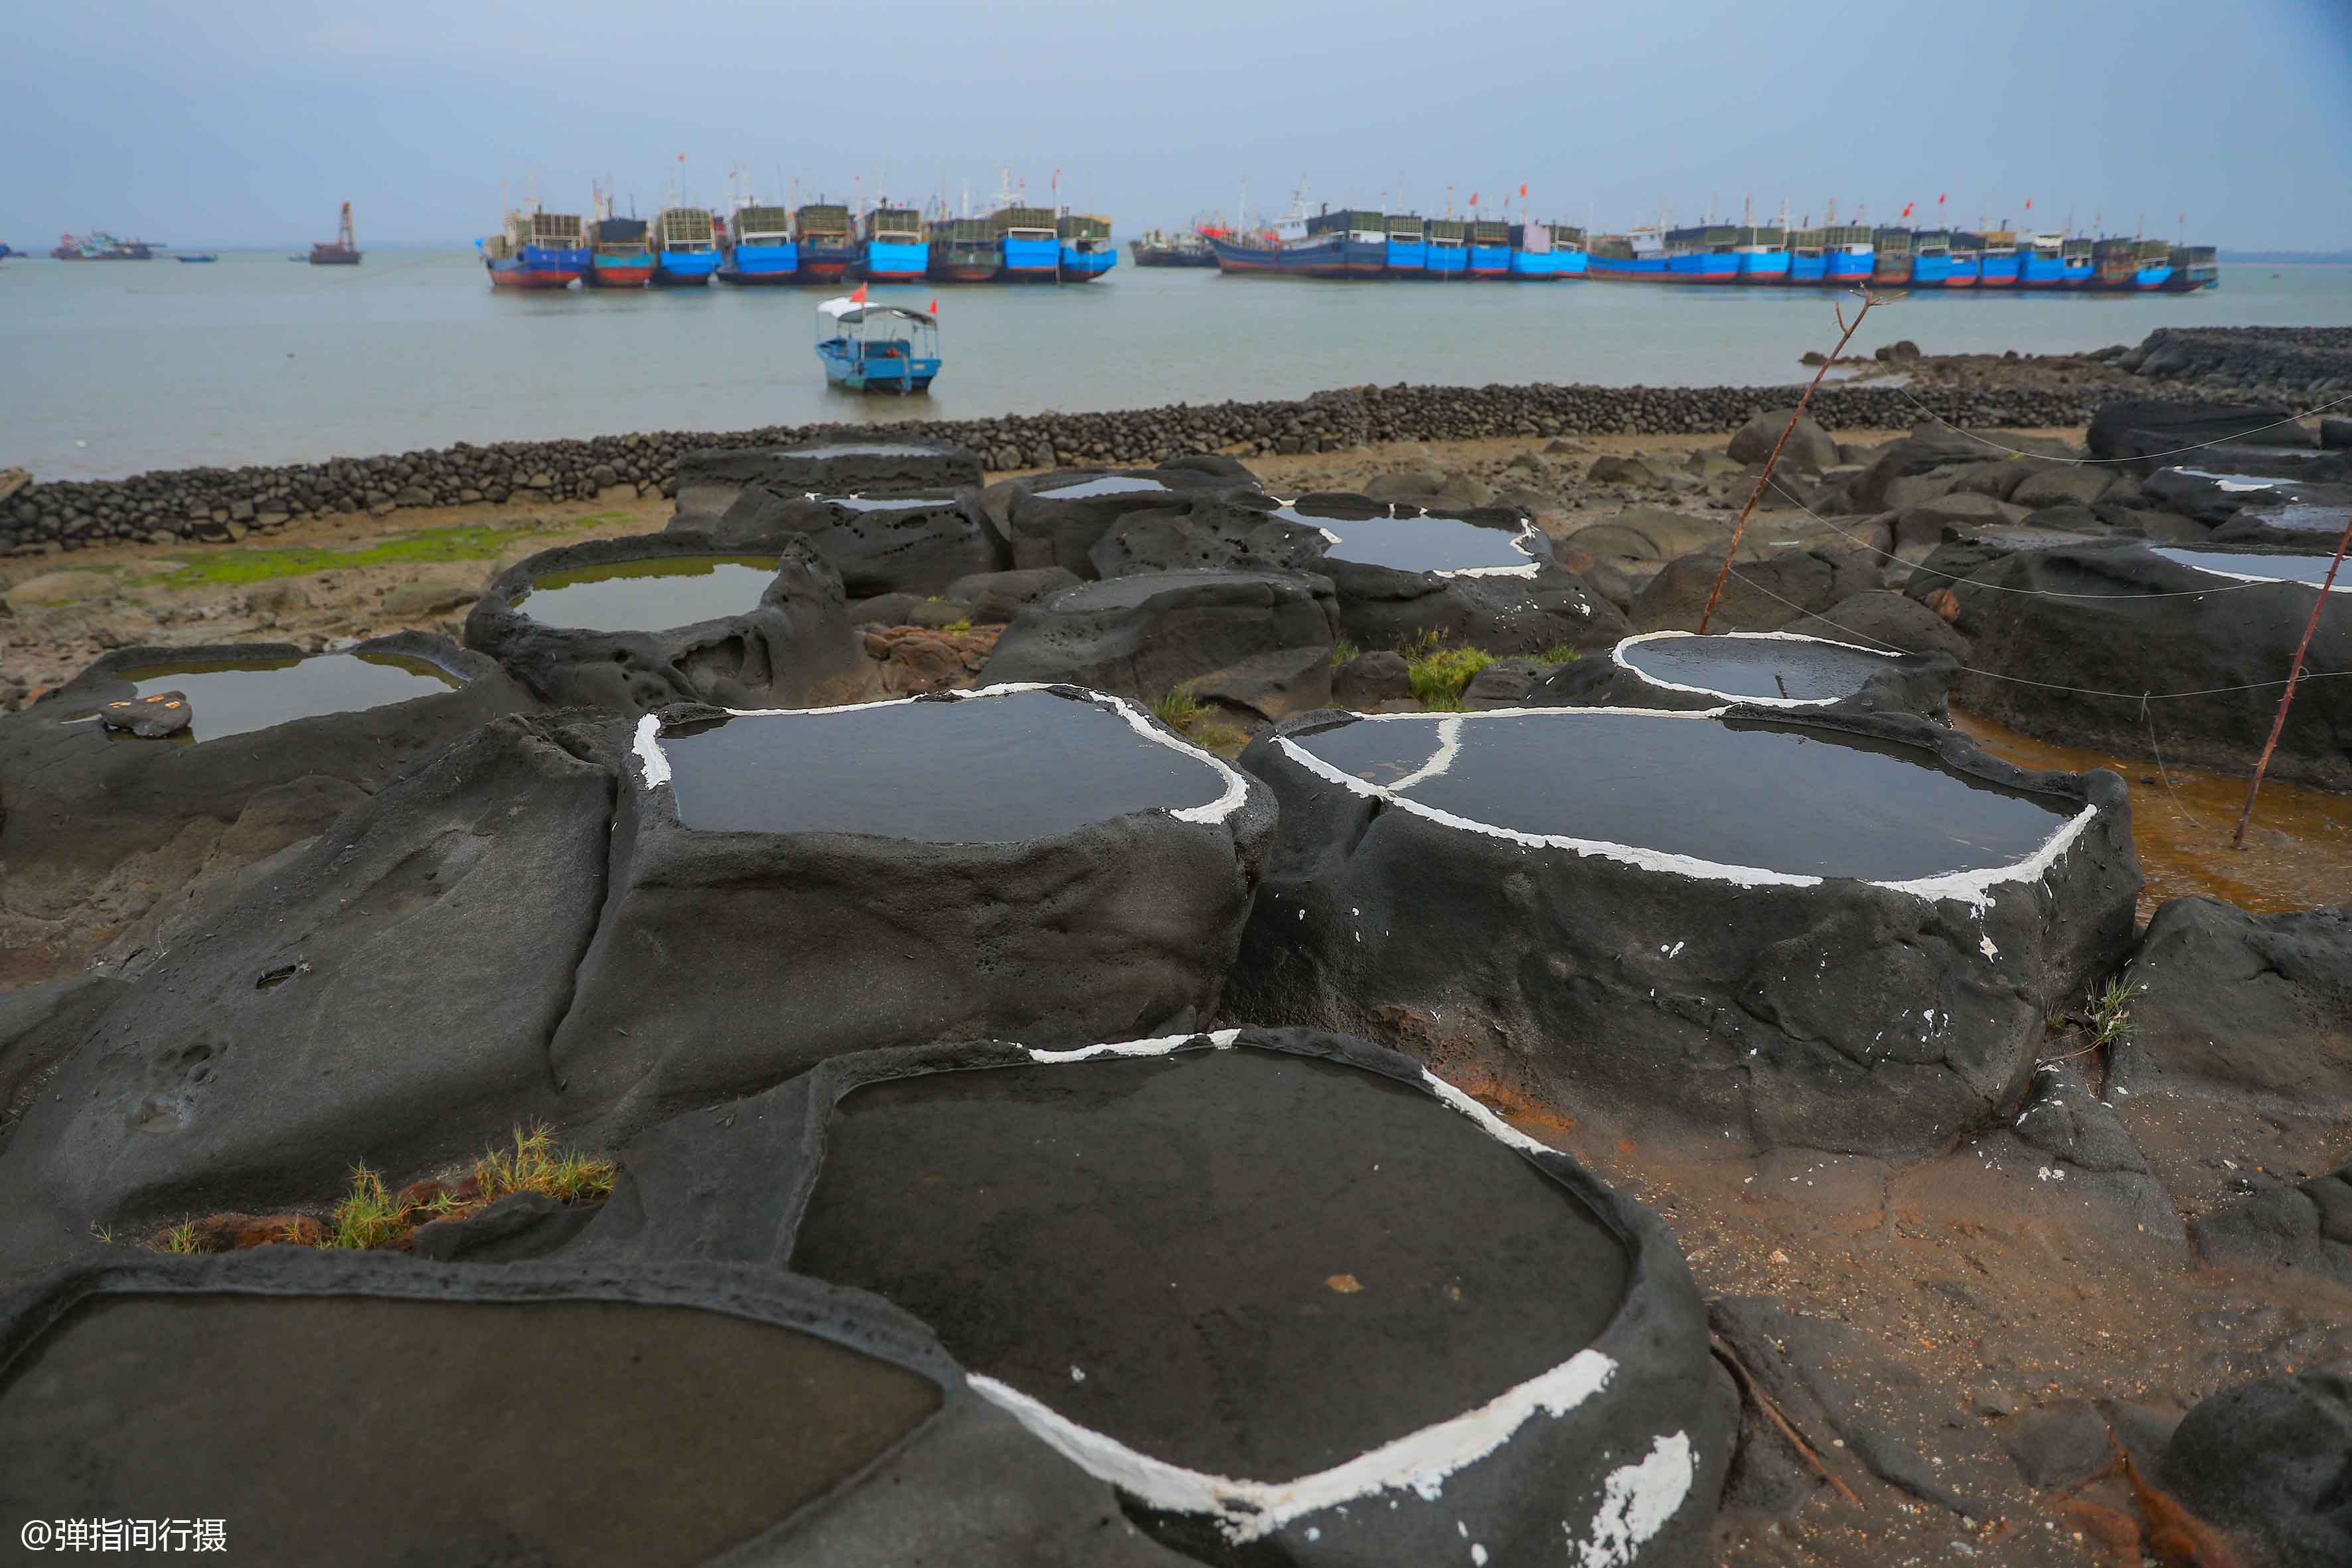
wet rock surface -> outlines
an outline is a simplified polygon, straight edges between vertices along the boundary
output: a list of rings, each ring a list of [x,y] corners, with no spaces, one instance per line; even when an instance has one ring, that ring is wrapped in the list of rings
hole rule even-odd
[[[361,642],[350,653],[310,656],[290,644],[123,648],[110,654],[26,710],[0,720],[0,944],[47,949],[62,958],[86,954],[165,905],[322,830],[341,812],[493,718],[539,704],[488,659],[422,633]],[[107,721],[110,710],[173,691],[187,703],[151,737]]]
[[[2161,1473],[2184,1502],[2204,1519],[2230,1531],[2260,1563],[2284,1568],[2318,1568],[2352,1560],[2352,1493],[2347,1493],[2347,1475],[2352,1473],[2352,1377],[2335,1370],[2262,1380],[2225,1391],[2189,1410],[2164,1450]]]
[[[1085,577],[1097,574],[1092,552],[1122,517],[1178,502],[1216,497],[1246,497],[1259,493],[1255,481],[1187,468],[1055,471],[1010,481],[1000,528],[1000,552],[1012,568],[1027,570],[1056,565]]]
[[[859,598],[892,592],[937,595],[959,579],[1003,566],[982,528],[976,488],[955,492],[919,489],[876,489],[852,493],[809,492],[763,480],[748,486],[722,514],[707,523],[682,510],[671,531],[700,532],[725,549],[776,550],[787,536],[803,535],[841,576],[847,595]]]
[[[1556,1109],[1669,1106],[1712,1135],[1759,1149],[1792,1143],[1914,1157],[1948,1147],[2022,1094],[2047,1005],[2121,954],[2139,877],[2113,778],[2021,774],[1948,732],[1895,717],[1763,721],[1544,710],[1516,716],[1292,721],[1252,742],[1243,764],[1272,784],[1282,807],[1282,843],[1257,905],[1226,1005],[1241,1019],[1349,1029],[1394,1042],[1463,1080]],[[1736,811],[1703,783],[1729,772],[1742,780]],[[1709,791],[1706,810],[1670,805],[1684,787]],[[1807,800],[1802,812],[1766,805],[1782,788]],[[1577,754],[1610,755],[1606,771],[1568,766]],[[1801,820],[1822,825],[1818,838],[1788,830]]]
[[[494,658],[529,689],[551,705],[646,711],[677,701],[709,701],[744,707],[794,706],[852,700],[865,689],[866,662],[838,574],[804,537],[782,536],[776,557],[727,557],[702,535],[676,532],[562,547],[530,558],[497,576],[466,620],[467,645]]]
[[[894,433],[883,437],[835,432],[781,446],[711,447],[687,450],[677,458],[671,489],[677,501],[677,527],[693,529],[721,518],[748,489],[763,489],[782,493],[926,486],[956,488],[979,484],[983,465],[975,454],[955,444]]]
[[[2279,686],[2309,623],[2326,556],[2270,550],[2227,552],[2122,542],[2067,544],[2011,552],[1973,566],[1954,563],[1931,580],[1948,583],[1959,631],[1972,638],[1971,674],[1963,677],[1956,696],[1972,710],[2030,734],[2146,754],[2152,723],[2164,754],[2202,765],[2249,773],[2277,714]],[[2314,680],[2298,692],[2270,766],[2277,777],[2333,789],[2352,788],[2352,756],[2342,738],[2352,731],[2352,682]],[[2306,657],[2313,670],[2352,667],[2352,592],[2330,593]],[[1915,595],[1939,563],[1932,559],[1911,584]],[[2165,694],[2143,704],[2138,693]]]
[[[1309,574],[1255,572],[1160,572],[1118,577],[1059,590],[1023,609],[1001,636],[982,675],[985,684],[1068,682],[1150,701],[1175,689],[1271,717],[1318,708],[1329,701],[1330,654],[1339,629],[1339,611],[1328,578]]]

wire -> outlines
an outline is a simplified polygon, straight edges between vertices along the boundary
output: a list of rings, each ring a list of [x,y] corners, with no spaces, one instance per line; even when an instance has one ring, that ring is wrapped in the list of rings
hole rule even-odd
[[[1900,385],[1883,389],[1894,392],[1941,426],[1985,447],[2017,457],[2038,458],[2053,464],[2082,467],[2132,463],[2198,451],[2243,440],[2245,437],[2292,424],[2352,401],[2351,395],[2228,437],[2129,458],[2056,458],[2020,448],[2007,447],[1948,423]]]

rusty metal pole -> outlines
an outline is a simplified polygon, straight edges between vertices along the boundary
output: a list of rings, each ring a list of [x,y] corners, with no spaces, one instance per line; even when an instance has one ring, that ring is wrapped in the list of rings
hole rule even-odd
[[[1740,514],[1727,553],[1697,626],[1698,633],[1706,634],[1749,518],[1769,481],[1782,450],[1809,404],[1811,397],[1873,306],[1882,300],[1863,290],[1857,290],[1864,303],[1851,325],[1845,324],[1841,308],[1837,314],[1844,332],[1801,397],[1790,421],[1768,459],[1765,468]]]
[[[2231,848],[2242,850],[2244,837],[2265,771],[2282,734],[2295,687],[2300,679],[2308,646],[2314,637],[2348,546],[2352,548],[2352,520],[2347,520],[2295,653],[2277,711],[2255,770],[2231,841]]]

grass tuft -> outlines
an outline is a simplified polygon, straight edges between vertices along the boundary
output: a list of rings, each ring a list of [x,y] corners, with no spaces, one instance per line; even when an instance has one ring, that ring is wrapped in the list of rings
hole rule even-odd
[[[474,1173],[485,1203],[520,1191],[536,1191],[565,1204],[603,1199],[611,1194],[617,1170],[610,1161],[593,1159],[556,1145],[552,1129],[535,1124],[515,1130],[511,1152],[491,1151],[476,1163]]]
[[[2116,976],[2091,996],[2087,1011],[2093,1032],[2093,1046],[2110,1049],[2127,1037],[2130,1027],[2130,1002],[2136,992],[2127,977]]]
[[[1202,715],[1203,706],[1192,693],[1180,689],[1171,689],[1150,700],[1149,704],[1150,710],[1165,724],[1181,733]]]
[[[332,1249],[372,1249],[393,1242],[415,1228],[406,1209],[394,1201],[380,1174],[362,1162],[353,1167],[349,1191],[331,1210],[325,1247]]]
[[[143,580],[143,584],[180,588],[247,584],[320,572],[382,565],[415,564],[498,559],[520,542],[621,521],[623,514],[604,513],[583,516],[566,524],[535,527],[463,526],[421,530],[394,535],[361,549],[333,550],[310,546],[242,546],[210,550],[171,573]]]
[[[1478,671],[1496,662],[1493,655],[1477,648],[1445,648],[1443,635],[1424,632],[1411,641],[1404,649],[1412,695],[1427,710],[1454,711],[1461,709],[1463,692]]]
[[[1548,664],[1564,664],[1575,661],[1579,656],[1578,650],[1567,644],[1556,644],[1541,651],[1537,657],[1540,662]]]
[[[1345,664],[1359,656],[1360,649],[1349,638],[1343,636],[1336,638],[1330,655],[1330,662],[1335,667]]]
[[[167,1253],[178,1255],[194,1255],[201,1250],[195,1222],[189,1219],[171,1228],[165,1235],[163,1249]]]

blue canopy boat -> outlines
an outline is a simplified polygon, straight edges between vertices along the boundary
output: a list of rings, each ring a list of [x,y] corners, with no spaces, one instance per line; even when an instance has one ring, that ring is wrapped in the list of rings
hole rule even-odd
[[[218,258],[216,255],[205,253],[181,253],[174,258],[183,263],[198,264],[215,263]]]
[[[936,320],[932,313],[866,301],[862,287],[855,295],[825,300],[817,307],[819,337],[815,346],[830,382],[853,391],[926,392],[942,364],[937,353]]]

